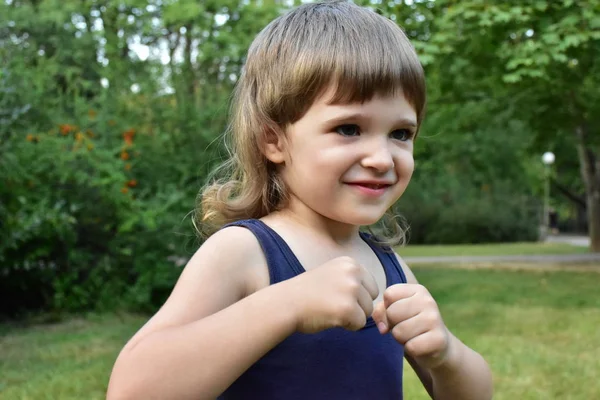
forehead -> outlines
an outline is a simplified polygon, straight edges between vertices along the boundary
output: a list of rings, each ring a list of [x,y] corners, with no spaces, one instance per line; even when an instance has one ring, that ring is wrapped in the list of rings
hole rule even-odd
[[[412,125],[417,126],[417,114],[414,107],[401,91],[387,95],[376,94],[370,99],[362,101],[350,102],[334,102],[335,91],[330,88],[321,95],[317,97],[307,112],[307,116],[323,119],[340,117],[342,118],[351,116],[369,118],[375,118],[387,120],[397,120]]]

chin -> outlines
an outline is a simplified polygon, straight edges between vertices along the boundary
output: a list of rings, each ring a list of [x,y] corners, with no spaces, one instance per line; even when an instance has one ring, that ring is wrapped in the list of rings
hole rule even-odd
[[[349,225],[360,226],[367,226],[372,225],[376,223],[383,217],[384,213],[356,213],[349,212],[344,215],[341,215],[333,219],[338,221]]]

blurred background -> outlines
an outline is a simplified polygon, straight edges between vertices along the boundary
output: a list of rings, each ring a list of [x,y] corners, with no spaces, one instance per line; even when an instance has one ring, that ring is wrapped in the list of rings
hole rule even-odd
[[[226,126],[230,96],[251,40],[270,20],[299,2],[290,0],[30,0],[0,0],[0,320],[0,398],[29,398],[101,398],[111,365],[124,341],[165,301],[187,258],[200,246],[190,220],[196,197],[209,172],[224,156],[220,137]],[[541,362],[530,366],[532,375],[497,398],[600,398],[599,383],[583,385],[579,378],[599,371],[600,354],[587,351],[599,338],[589,326],[598,326],[600,304],[595,291],[600,243],[600,0],[521,1],[451,0],[356,0],[402,25],[415,46],[427,73],[428,107],[425,122],[415,146],[416,172],[397,209],[411,225],[409,247],[397,250],[420,265],[419,258],[437,256],[414,270],[423,282],[431,282],[432,290],[460,331],[477,342],[483,333],[505,329],[503,341],[481,342],[481,347],[490,351],[498,382],[513,382],[522,373],[503,349],[516,345],[509,326],[524,335],[532,321],[539,321],[515,358],[547,339],[546,347],[535,351]],[[563,384],[552,379],[569,361],[542,357],[558,339],[541,337],[549,332],[580,340],[581,351]],[[43,363],[61,359],[65,374],[83,373],[82,379],[48,380]],[[482,318],[494,309],[506,319],[482,325]],[[570,304],[592,325],[579,326],[572,320]],[[36,349],[36,342],[43,349],[59,346],[52,357],[45,349],[23,356],[23,348]],[[447,285],[476,290],[452,296]],[[579,397],[565,396],[574,387],[586,391]],[[527,305],[538,311],[520,315]],[[464,315],[465,298],[473,301]],[[56,342],[39,342],[56,334]]]

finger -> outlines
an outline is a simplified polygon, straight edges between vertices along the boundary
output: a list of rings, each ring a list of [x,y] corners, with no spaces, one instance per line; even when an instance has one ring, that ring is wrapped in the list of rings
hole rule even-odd
[[[448,348],[447,344],[448,338],[443,332],[437,331],[430,331],[417,336],[411,339],[404,344],[405,350],[408,354],[414,357],[439,357],[443,355],[442,353]]]
[[[388,307],[393,303],[399,300],[412,297],[419,293],[423,288],[421,285],[415,284],[396,284],[387,288],[384,293],[384,299],[386,307]]]
[[[358,303],[363,311],[364,311],[366,317],[368,317],[372,315],[373,311],[373,301],[370,294],[369,293],[364,287],[360,287],[357,299]]]
[[[392,335],[399,343],[404,344],[424,333],[428,332],[429,327],[419,321],[419,316],[416,316],[409,319],[399,323],[394,326],[391,331]]]
[[[379,295],[379,288],[375,278],[369,270],[363,267],[363,272],[361,281],[363,285],[370,295],[372,300],[375,300]]]
[[[422,311],[422,306],[416,297],[411,297],[398,300],[387,307],[386,312],[387,318],[391,326],[394,326],[400,323],[416,316]]]
[[[349,318],[347,322],[344,326],[344,328],[353,331],[357,331],[363,328],[366,324],[367,317],[362,306],[358,306],[354,307],[353,314]]]
[[[387,319],[387,315],[385,305],[383,301],[381,301],[375,305],[372,317],[376,324],[381,334],[386,334],[389,330],[389,324]]]

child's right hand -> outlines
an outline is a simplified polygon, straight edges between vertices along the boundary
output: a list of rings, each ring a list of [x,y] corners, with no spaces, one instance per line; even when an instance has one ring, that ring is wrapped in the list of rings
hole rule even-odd
[[[315,333],[333,327],[341,327],[351,330],[360,330],[366,323],[366,319],[373,313],[373,301],[379,294],[378,286],[372,274],[350,257],[340,257],[329,261],[296,277],[285,282],[286,284],[285,292],[293,307],[297,323],[297,331],[304,333]]]

